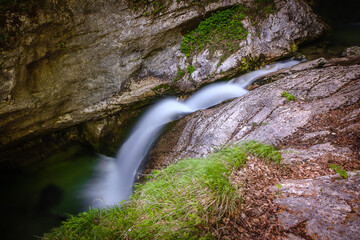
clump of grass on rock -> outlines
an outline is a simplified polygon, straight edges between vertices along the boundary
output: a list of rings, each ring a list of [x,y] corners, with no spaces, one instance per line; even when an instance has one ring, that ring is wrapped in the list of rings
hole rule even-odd
[[[45,235],[43,239],[213,239],[212,230],[216,227],[216,223],[224,217],[232,215],[235,209],[241,202],[241,197],[239,193],[239,187],[232,179],[232,173],[241,169],[244,165],[249,154],[268,159],[278,163],[281,159],[281,155],[271,146],[262,144],[255,141],[251,141],[231,147],[227,147],[205,158],[194,158],[181,160],[165,169],[153,171],[146,183],[136,185],[134,193],[128,203],[122,202],[119,207],[96,209],[92,209],[77,216],[72,216],[60,227]]]

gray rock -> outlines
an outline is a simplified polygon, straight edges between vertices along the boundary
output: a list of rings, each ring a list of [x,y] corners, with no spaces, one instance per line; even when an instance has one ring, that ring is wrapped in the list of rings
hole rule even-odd
[[[353,47],[349,47],[344,50],[341,55],[345,57],[360,55],[360,47],[358,46],[351,46]]]
[[[340,179],[336,176],[327,176],[314,179],[296,180],[288,180],[281,183],[282,187],[280,191],[282,196],[273,201],[279,204],[286,210],[278,214],[280,222],[286,230],[305,220],[307,232],[307,235],[318,237],[315,239],[359,239],[360,225],[359,209],[360,205],[359,201],[360,191],[360,173],[349,173],[348,179]],[[290,235],[289,239],[293,239]]]
[[[340,109],[357,103],[360,98],[360,65],[336,66],[331,65],[324,68],[312,68],[300,71],[289,69],[294,73],[284,76],[283,72],[278,75],[279,80],[267,85],[262,86],[241,97],[207,110],[201,110],[178,121],[175,126],[161,137],[150,155],[150,162],[155,162],[164,165],[182,158],[203,156],[222,146],[246,140],[256,140],[277,146],[282,145],[294,138],[294,134],[314,121],[314,117],[320,114],[327,114],[336,109]],[[302,151],[303,147],[292,151],[298,153],[301,149],[301,154],[291,154],[292,157],[297,156],[297,160],[306,160],[310,157],[317,158],[329,152],[344,154],[356,154],[355,150],[350,150],[344,146],[334,146],[330,139],[337,139],[328,135],[334,133],[325,128],[319,130],[315,129],[297,138],[299,142],[306,142],[310,139],[320,138],[318,145],[313,143],[313,148],[305,147],[307,154]],[[347,119],[336,131],[340,134],[349,134],[355,130],[355,134],[358,133],[357,125],[352,125],[352,130],[345,131],[350,122],[360,118],[359,111],[345,112],[343,119]],[[288,102],[281,94],[284,90],[294,95],[298,100]],[[293,69],[299,69],[298,65]]]
[[[292,43],[299,44],[319,36],[327,29],[312,12],[309,6],[302,0],[275,1],[279,10],[258,23],[259,37],[249,19],[244,19],[244,25],[250,30],[247,39],[239,43],[242,47],[239,51],[230,56],[221,66],[217,68],[218,58],[206,60],[208,53],[206,49],[193,58],[192,64],[197,68],[193,75],[186,74],[183,79],[175,83],[171,82],[176,76],[179,67],[185,69],[188,63],[185,57],[180,51],[180,44],[183,38],[182,32],[200,20],[205,14],[240,3],[252,4],[252,1],[235,0],[214,2],[202,7],[182,1],[174,1],[165,11],[153,16],[144,16],[143,11],[136,11],[128,5],[129,1],[91,1],[87,0],[77,1],[68,0],[60,2],[56,1],[48,2],[36,9],[35,15],[24,13],[5,13],[7,29],[18,33],[16,37],[12,37],[8,47],[0,49],[0,150],[22,141],[27,141],[42,135],[68,128],[84,122],[97,120],[130,108],[134,104],[155,98],[159,95],[154,89],[164,84],[178,92],[190,92],[203,84],[237,72],[238,60],[251,54],[254,58],[264,55],[270,60],[289,54]],[[195,82],[189,81],[191,76]]]
[[[196,112],[180,120],[159,139],[155,147],[151,152],[149,162],[145,173],[152,169],[161,168],[182,158],[203,156],[223,146],[246,140],[255,140],[275,145],[280,149],[284,164],[298,172],[294,177],[311,179],[291,179],[280,181],[281,186],[269,186],[274,195],[278,194],[274,202],[280,206],[283,211],[277,212],[279,223],[286,233],[285,239],[359,239],[360,225],[359,211],[360,201],[359,146],[358,148],[360,112],[360,68],[359,61],[355,65],[352,58],[345,59],[317,60],[296,66],[291,69],[270,75],[272,79],[277,81],[262,86],[241,97],[209,109]],[[348,179],[341,179],[339,175],[318,176],[329,174],[329,162],[333,159],[339,166],[358,171],[348,173]],[[298,99],[289,102],[281,96],[282,90],[292,94]]]

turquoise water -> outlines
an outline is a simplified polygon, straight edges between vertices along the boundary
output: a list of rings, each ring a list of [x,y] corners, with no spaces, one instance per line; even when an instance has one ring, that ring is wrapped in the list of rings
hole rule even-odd
[[[42,236],[43,233],[56,226],[60,225],[61,221],[66,219],[69,214],[75,214],[88,209],[87,203],[81,196],[81,192],[87,182],[92,178],[96,164],[98,160],[98,155],[79,145],[75,145],[66,148],[55,153],[50,157],[29,167],[21,169],[2,171],[0,179],[4,187],[0,202],[2,215],[5,216],[1,220],[1,239],[36,239],[36,236]]]

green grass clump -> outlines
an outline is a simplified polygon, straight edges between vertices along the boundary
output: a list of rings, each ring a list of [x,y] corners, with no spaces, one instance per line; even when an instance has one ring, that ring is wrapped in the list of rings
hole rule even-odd
[[[72,217],[52,232],[45,234],[44,239],[214,239],[211,230],[216,228],[216,223],[225,216],[231,216],[241,200],[238,190],[239,186],[235,184],[231,176],[234,171],[238,171],[246,163],[247,153],[269,157],[277,160],[274,150],[269,153],[263,153],[259,148],[270,149],[271,147],[252,141],[221,150],[204,158],[189,159],[181,160],[163,170],[155,170],[149,177],[148,181],[143,184],[137,184],[129,202],[122,202],[118,208],[91,209],[87,212]]]
[[[187,70],[189,74],[192,74],[195,70],[196,69],[195,66],[191,65],[187,67]]]
[[[266,163],[272,161],[278,164],[280,164],[281,163],[282,157],[280,153],[274,146],[270,145],[263,144],[253,140],[246,142],[243,143],[243,146],[247,153],[252,154],[257,157],[265,159]]]
[[[173,82],[175,82],[181,79],[182,79],[185,74],[185,72],[182,68],[181,70],[181,67],[178,67],[178,70],[177,75],[175,79],[173,79]]]
[[[285,91],[284,90],[281,94],[281,96],[286,98],[288,100],[286,101],[291,101],[291,100],[295,101],[296,99],[297,98],[293,95],[289,94]]]
[[[225,51],[234,52],[238,47],[238,41],[246,38],[248,31],[246,30],[241,22],[245,17],[246,9],[242,6],[236,5],[229,9],[222,11],[218,11],[214,13],[199,24],[197,28],[192,31],[184,36],[184,40],[181,44],[181,51],[188,57],[192,56],[197,52],[202,50],[206,46],[212,49],[222,49]]]

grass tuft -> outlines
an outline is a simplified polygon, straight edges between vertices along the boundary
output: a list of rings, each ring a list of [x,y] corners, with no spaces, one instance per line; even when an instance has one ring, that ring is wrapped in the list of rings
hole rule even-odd
[[[225,148],[204,158],[194,158],[181,160],[165,169],[153,171],[145,184],[137,184],[129,202],[122,202],[118,208],[91,209],[87,212],[69,218],[63,225],[52,232],[44,235],[44,239],[169,239],[213,239],[212,229],[216,228],[216,223],[226,216],[231,216],[241,200],[237,185],[231,177],[233,172],[241,169],[246,162],[247,154],[251,154],[274,161],[279,162],[281,157],[272,146],[262,144],[254,141],[244,143]]]
[[[271,161],[276,162],[274,163],[280,164],[282,159],[282,157],[280,153],[274,146],[261,143],[258,142],[254,140],[253,140],[246,142],[242,143],[243,146],[247,153],[250,154],[254,155],[255,157],[262,158],[268,163]]]

